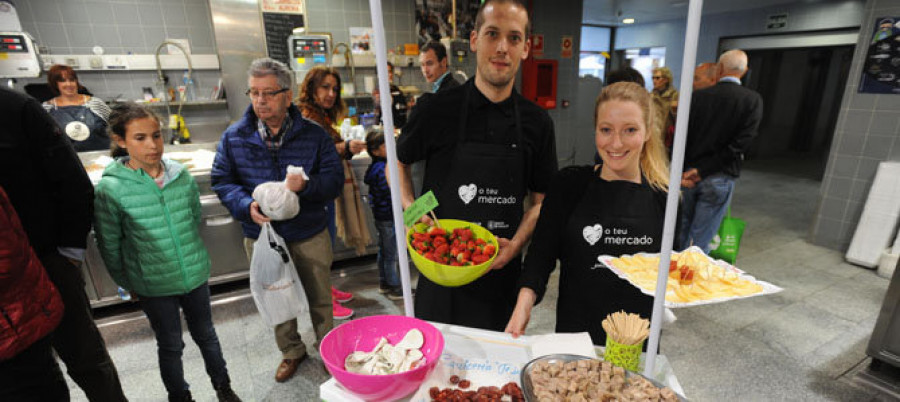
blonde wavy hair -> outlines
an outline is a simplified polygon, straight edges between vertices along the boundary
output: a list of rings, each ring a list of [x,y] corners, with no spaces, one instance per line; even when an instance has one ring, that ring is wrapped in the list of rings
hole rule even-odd
[[[640,166],[641,172],[651,186],[658,190],[667,191],[669,180],[669,163],[665,150],[658,124],[654,120],[655,113],[651,95],[641,86],[632,82],[618,82],[604,88],[598,97],[595,104],[594,121],[596,127],[599,109],[602,104],[609,101],[635,102],[643,113],[645,128],[648,138],[641,151],[640,160]]]

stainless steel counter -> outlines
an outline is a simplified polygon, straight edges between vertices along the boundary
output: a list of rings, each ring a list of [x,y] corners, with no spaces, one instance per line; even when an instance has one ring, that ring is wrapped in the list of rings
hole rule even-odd
[[[249,263],[244,252],[242,230],[239,222],[234,219],[211,189],[210,169],[206,166],[193,166],[188,162],[189,171],[198,183],[202,210],[202,219],[200,233],[209,252],[211,260],[210,284],[214,284],[228,282],[247,278],[249,274]],[[122,302],[117,293],[117,286],[109,275],[97,248],[93,230],[89,235],[85,263],[82,267],[86,283],[86,291],[93,307],[98,307]],[[91,175],[92,182],[99,182],[101,167],[94,162],[99,158],[108,155],[108,151],[80,152],[79,157]],[[205,151],[215,152],[216,143],[199,143],[180,145],[166,145],[166,154],[186,152]],[[367,156],[357,156],[351,163],[364,199],[368,193],[368,188],[362,181],[370,160]],[[348,248],[338,239],[334,248],[335,261],[357,257],[355,250]],[[364,255],[378,253],[375,243],[376,233],[370,209],[366,206],[365,211],[372,239]]]

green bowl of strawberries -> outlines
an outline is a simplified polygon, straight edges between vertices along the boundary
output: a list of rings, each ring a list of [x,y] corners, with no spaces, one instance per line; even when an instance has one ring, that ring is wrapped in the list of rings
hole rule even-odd
[[[443,286],[456,287],[468,284],[480,277],[488,270],[498,252],[497,238],[488,230],[476,224],[466,221],[450,219],[439,219],[439,226],[428,226],[419,222],[407,234],[407,247],[414,263],[419,271],[431,281]]]

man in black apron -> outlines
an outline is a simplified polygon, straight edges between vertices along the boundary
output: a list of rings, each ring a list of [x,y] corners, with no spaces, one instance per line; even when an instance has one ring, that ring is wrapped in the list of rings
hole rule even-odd
[[[413,201],[413,191],[409,178],[409,165],[420,160],[427,161],[422,193],[433,190],[440,205],[435,212],[439,218],[452,218],[475,222],[488,229],[499,238],[500,250],[489,272],[469,285],[453,288],[440,286],[420,275],[415,302],[415,315],[422,319],[493,330],[502,331],[515,304],[517,292],[516,284],[521,268],[521,251],[533,232],[544,194],[557,167],[553,123],[547,113],[514,91],[514,79],[521,61],[528,57],[528,11],[521,2],[513,0],[488,0],[479,9],[475,28],[470,37],[470,46],[477,56],[477,75],[463,85],[431,96],[415,108],[398,142],[398,154],[403,202],[406,207]],[[530,208],[525,212],[524,198],[530,196]]]

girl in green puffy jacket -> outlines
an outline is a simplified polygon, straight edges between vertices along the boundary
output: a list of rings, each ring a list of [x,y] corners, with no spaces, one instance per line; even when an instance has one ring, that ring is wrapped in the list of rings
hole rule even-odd
[[[198,186],[188,171],[176,162],[163,158],[163,142],[158,118],[146,108],[130,103],[116,107],[110,117],[110,133],[113,140],[113,156],[120,156],[107,166],[95,190],[95,228],[99,249],[110,274],[117,284],[137,296],[155,334],[162,380],[171,401],[192,401],[188,384],[185,380],[181,358],[184,345],[182,341],[181,312],[183,312],[191,336],[200,349],[208,373],[220,401],[240,401],[232,390],[221,347],[212,322],[208,282],[210,260],[199,233],[201,215]]]

